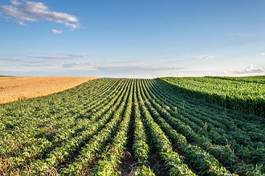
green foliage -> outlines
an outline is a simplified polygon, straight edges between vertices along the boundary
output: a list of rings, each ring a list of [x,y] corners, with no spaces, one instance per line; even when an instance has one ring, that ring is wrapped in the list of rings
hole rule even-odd
[[[178,91],[182,91],[191,96],[202,98],[210,102],[216,103],[230,109],[239,110],[243,112],[252,113],[265,117],[265,79],[264,75],[259,77],[241,77],[237,78],[229,77],[214,77],[192,78],[193,77],[185,78],[176,78],[170,77],[166,78],[162,78],[162,80],[175,85],[179,87]]]
[[[175,86],[160,80],[98,79],[60,93],[45,97],[11,103],[0,106],[0,175],[71,175],[75,176],[84,175],[120,175],[151,176],[158,175],[181,176],[205,175],[216,176],[230,175],[257,176],[265,174],[265,126],[263,118],[236,111],[230,111],[221,106],[210,104],[195,97],[187,96]],[[201,83],[206,79],[212,84],[216,80],[226,82],[235,82],[244,84],[263,84],[262,77],[254,78],[200,78]],[[216,98],[218,94],[210,94],[212,99]],[[187,84],[194,78],[187,78]],[[239,109],[238,103],[234,105]]]

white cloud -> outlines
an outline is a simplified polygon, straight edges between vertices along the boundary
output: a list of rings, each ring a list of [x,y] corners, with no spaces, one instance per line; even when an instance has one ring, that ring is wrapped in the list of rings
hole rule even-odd
[[[185,68],[174,66],[161,65],[159,66],[155,64],[133,63],[127,63],[123,64],[119,63],[105,63],[99,64],[101,63],[83,62],[70,62],[62,64],[62,69],[66,71],[84,71],[91,72],[95,73],[99,75],[109,76],[122,77],[158,77],[158,75],[162,75],[170,73],[175,73],[184,70]]]
[[[213,63],[215,64],[203,65],[194,64],[196,67],[185,64],[179,64],[178,62],[166,60],[167,61],[159,61],[150,62],[145,60],[137,61],[125,59],[123,60],[119,59],[115,60],[99,59],[98,60],[91,56],[79,54],[55,54],[51,55],[35,55],[11,57],[5,56],[0,57],[0,74],[19,75],[27,74],[30,75],[42,74],[55,75],[71,74],[76,75],[87,75],[85,74],[105,76],[124,77],[149,77],[147,78],[166,76],[202,76],[206,75],[211,76],[235,76],[260,75],[265,74],[265,65],[261,63],[258,65],[253,64],[245,65],[244,63],[236,65],[224,65]],[[257,63],[254,60],[253,63]]]
[[[89,62],[76,62],[72,63],[72,62],[70,63],[65,63],[61,65],[63,69],[70,70],[98,70],[98,66],[96,64]]]
[[[259,67],[252,64],[247,67],[241,70],[235,71],[232,72],[235,74],[244,74],[242,75],[249,74],[249,75],[256,74],[265,74],[265,68]]]
[[[265,56],[265,52],[263,52],[259,54],[262,56]]]
[[[63,24],[68,27],[74,29],[79,27],[79,22],[78,18],[70,14],[61,12],[51,11],[48,7],[48,6],[41,2],[30,1],[26,0],[11,0],[9,5],[3,5],[1,6],[1,10],[5,16],[12,18],[17,22],[22,25],[31,22],[44,21],[48,21]]]
[[[201,55],[203,56],[198,56],[194,58],[195,60],[206,61],[211,60],[216,58],[216,56],[212,55]]]
[[[61,74],[77,74],[81,75],[90,74],[94,75],[124,77],[130,76],[139,77],[156,77],[159,75],[167,75],[171,73],[177,73],[186,69],[181,67],[176,64],[158,63],[141,62],[128,62],[124,61],[122,62],[118,61],[104,62],[98,61],[94,61],[85,55],[66,54],[66,55],[31,56],[17,57],[0,57],[0,63],[3,62],[0,65],[0,74],[21,75],[49,74],[49,75],[54,74],[56,75]]]
[[[51,32],[54,34],[62,34],[63,32],[63,30],[55,29],[51,29]]]

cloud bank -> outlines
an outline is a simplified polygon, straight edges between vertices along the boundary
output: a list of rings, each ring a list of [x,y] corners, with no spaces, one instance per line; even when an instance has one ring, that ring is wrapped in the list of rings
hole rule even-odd
[[[231,76],[260,75],[265,74],[265,67],[263,64],[255,65],[254,64],[237,66],[236,68],[231,69],[224,67],[218,67],[216,64],[202,67],[196,67],[183,64],[182,63],[165,60],[165,61],[155,61],[151,63],[147,61],[132,61],[124,59],[114,59],[110,61],[103,60],[101,59],[97,60],[91,56],[79,54],[55,54],[51,55],[30,55],[22,57],[16,56],[17,57],[0,56],[0,74],[15,75],[95,75],[109,77],[134,77],[149,78],[165,76]],[[209,61],[209,57],[206,57],[207,61]]]
[[[249,75],[254,74],[265,74],[265,68],[255,66],[252,64],[247,67],[241,70],[235,71],[232,73],[237,74],[243,74],[241,75],[247,74],[251,74]]]
[[[127,77],[152,77],[160,75],[162,73],[167,74],[172,72],[175,73],[182,70],[186,69],[175,64],[171,64],[161,63],[158,64],[154,63],[152,64],[144,62],[137,62],[137,63],[113,61],[112,62],[94,61],[85,55],[66,54],[64,55],[44,55],[36,56],[14,57],[0,57],[0,74],[26,75],[45,74],[43,75],[49,74],[62,75],[66,74],[77,75],[98,75],[102,76]]]
[[[70,28],[75,29],[79,27],[79,20],[77,17],[67,13],[59,12],[55,11],[51,11],[48,6],[41,2],[37,2],[24,0],[11,0],[9,5],[1,5],[1,10],[5,16],[6,16],[13,19],[18,23],[22,25],[26,24],[27,23],[41,21],[47,21],[62,24]]]

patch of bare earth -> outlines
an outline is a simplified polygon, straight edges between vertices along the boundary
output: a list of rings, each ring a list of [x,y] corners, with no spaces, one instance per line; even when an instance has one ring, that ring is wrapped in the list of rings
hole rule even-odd
[[[93,77],[0,77],[0,103],[5,103],[23,99],[36,97],[48,95],[54,93],[63,91],[74,87],[90,80],[97,79]]]

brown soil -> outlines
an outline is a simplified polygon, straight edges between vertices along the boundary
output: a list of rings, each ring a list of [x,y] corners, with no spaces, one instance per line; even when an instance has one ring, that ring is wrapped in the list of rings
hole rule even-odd
[[[58,92],[74,87],[83,83],[90,80],[97,79],[93,77],[0,77],[0,103],[5,103],[23,99],[36,97],[43,96]]]

